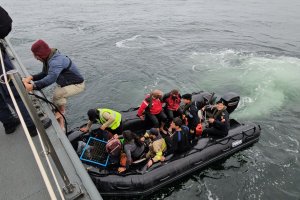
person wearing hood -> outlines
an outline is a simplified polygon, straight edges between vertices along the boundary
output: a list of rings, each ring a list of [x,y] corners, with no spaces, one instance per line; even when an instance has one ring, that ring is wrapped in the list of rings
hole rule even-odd
[[[75,95],[83,91],[85,87],[84,80],[83,76],[80,73],[76,65],[69,57],[62,54],[55,48],[50,48],[46,42],[42,40],[38,40],[32,45],[31,50],[35,58],[43,63],[43,68],[41,73],[40,73],[23,78],[23,82],[25,87],[27,91],[40,90],[56,82],[57,85],[54,91],[53,98],[53,102],[58,108],[60,112],[56,113],[56,117],[61,127],[64,128],[64,121],[63,116],[59,115],[65,113],[65,107],[67,102],[67,98]]]

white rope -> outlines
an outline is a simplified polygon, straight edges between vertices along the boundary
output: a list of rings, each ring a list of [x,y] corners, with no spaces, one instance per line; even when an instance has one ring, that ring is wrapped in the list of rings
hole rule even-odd
[[[5,82],[15,108],[18,115],[23,128],[28,141],[32,151],[37,164],[42,176],[51,199],[55,200],[57,199],[54,191],[51,184],[49,179],[47,175],[44,167],[42,163],[32,139],[30,135],[26,125],[23,117],[18,106],[14,97],[10,86],[8,81],[6,71],[4,65],[2,54],[1,50],[0,53],[0,54],[2,69],[3,73]]]
[[[62,192],[59,184],[55,174],[53,168],[51,164],[45,148],[45,146],[40,135],[41,134],[38,134],[41,145],[45,156],[49,167],[55,183],[60,195],[61,199],[64,200],[65,200],[64,196]]]

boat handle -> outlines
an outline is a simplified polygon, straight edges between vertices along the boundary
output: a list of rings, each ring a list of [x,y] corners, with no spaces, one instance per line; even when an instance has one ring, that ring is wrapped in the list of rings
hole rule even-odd
[[[195,163],[194,164],[194,165],[198,165],[204,161],[201,160]]]
[[[250,139],[254,137],[255,137],[255,135],[251,135],[251,136],[246,137],[246,139]]]
[[[226,148],[228,149],[224,149],[221,151],[225,152],[231,149],[231,147]]]
[[[127,186],[124,187],[120,186],[115,186],[116,189],[125,190],[131,189],[130,188],[129,186],[125,187]]]
[[[161,179],[160,180],[160,181],[164,181],[170,177],[169,175],[165,177]]]

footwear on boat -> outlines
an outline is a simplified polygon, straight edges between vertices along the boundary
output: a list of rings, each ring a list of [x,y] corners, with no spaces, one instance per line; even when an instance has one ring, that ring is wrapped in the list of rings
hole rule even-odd
[[[18,118],[14,118],[9,124],[3,124],[5,131],[6,134],[10,134],[14,132],[15,132],[15,131],[20,123],[19,119]]]

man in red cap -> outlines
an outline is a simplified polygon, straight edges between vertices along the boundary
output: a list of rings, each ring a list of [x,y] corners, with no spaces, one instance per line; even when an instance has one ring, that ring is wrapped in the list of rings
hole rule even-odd
[[[75,95],[83,91],[85,87],[84,80],[77,67],[71,60],[70,58],[62,54],[56,49],[50,48],[46,42],[42,40],[38,40],[32,45],[31,50],[33,53],[35,58],[43,63],[43,67],[42,72],[34,75],[29,76],[23,79],[24,86],[26,87],[27,91],[40,90],[56,82],[57,86],[54,91],[53,98],[53,102],[59,109],[60,113],[64,114],[65,110],[65,106],[67,102],[67,98],[71,96]],[[58,113],[55,114],[61,127],[64,128],[64,121],[62,116]]]

